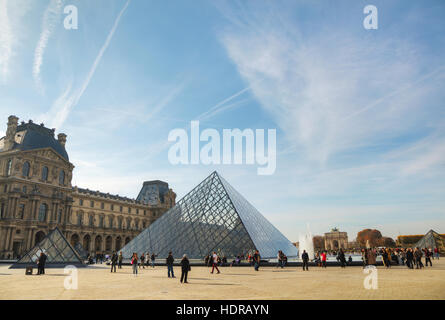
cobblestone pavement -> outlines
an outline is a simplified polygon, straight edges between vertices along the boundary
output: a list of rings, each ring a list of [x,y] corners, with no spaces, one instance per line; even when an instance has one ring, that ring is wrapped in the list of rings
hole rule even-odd
[[[394,266],[388,270],[383,267],[377,267],[378,289],[364,289],[364,281],[367,276],[361,267],[348,267],[344,269],[337,267],[329,267],[325,269],[313,267],[303,272],[301,268],[293,267],[282,269],[271,267],[265,267],[256,272],[250,267],[223,267],[220,274],[211,274],[208,267],[193,267],[189,275],[189,284],[179,283],[180,267],[175,267],[176,279],[168,278],[166,267],[159,266],[140,270],[139,276],[133,277],[130,266],[125,266],[116,273],[111,273],[108,266],[102,265],[78,269],[78,290],[67,290],[64,286],[66,275],[63,269],[46,269],[46,275],[25,276],[25,269],[8,269],[8,265],[0,265],[0,299],[445,299],[445,259],[433,260],[433,266],[420,270],[411,270],[404,267]]]

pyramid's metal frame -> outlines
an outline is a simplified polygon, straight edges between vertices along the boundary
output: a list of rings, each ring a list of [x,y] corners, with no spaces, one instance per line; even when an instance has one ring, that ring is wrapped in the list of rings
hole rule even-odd
[[[423,248],[430,248],[434,249],[435,248],[439,248],[440,251],[443,252],[445,251],[445,238],[433,230],[431,229],[430,231],[425,234],[425,236],[420,239],[414,246],[414,247]]]
[[[229,258],[244,254],[250,253],[257,249],[263,258],[275,258],[280,249],[289,257],[298,257],[298,249],[257,210],[225,180],[215,171],[186,195],[173,207],[121,249],[124,258],[130,258],[133,252],[139,253],[154,253],[160,257],[166,257],[171,250],[176,258],[186,254],[193,259],[201,259],[213,251],[217,251],[221,255]]]
[[[46,237],[34,247],[23,255],[24,256],[9,268],[23,268],[35,265],[37,260],[39,257],[41,252],[44,252],[47,256],[45,267],[52,267],[54,268],[63,267],[67,265],[73,265],[77,267],[83,267],[87,266],[82,261],[82,259],[77,252],[66,239],[61,231],[56,227],[54,230],[50,231]]]

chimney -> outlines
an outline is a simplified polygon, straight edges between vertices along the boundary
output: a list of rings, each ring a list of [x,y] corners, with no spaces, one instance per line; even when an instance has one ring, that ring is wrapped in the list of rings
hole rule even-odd
[[[65,147],[67,135],[63,133],[59,133],[58,136],[58,141],[62,146],[64,149]]]
[[[12,115],[8,117],[7,129],[5,138],[4,147],[4,151],[10,150],[14,146],[15,140],[15,136],[17,129],[18,121],[18,117]]]

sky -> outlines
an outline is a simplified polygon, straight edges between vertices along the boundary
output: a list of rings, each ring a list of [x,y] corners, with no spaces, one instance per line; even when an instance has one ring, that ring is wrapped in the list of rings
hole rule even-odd
[[[67,151],[74,166],[73,185],[135,198],[145,180],[165,180],[177,194],[177,201],[215,169],[293,242],[309,230],[316,236],[336,227],[354,239],[358,231],[367,228],[378,228],[384,236],[396,237],[400,234],[424,234],[430,229],[445,233],[445,7],[442,0],[419,1],[349,0],[236,1],[122,0],[0,0],[0,108],[1,136],[5,134],[7,117],[12,114],[25,121],[29,119],[67,134]],[[173,142],[168,141],[169,131],[182,128],[188,131],[192,120],[200,120],[200,129],[276,129],[276,169],[273,175],[257,175],[257,165],[172,164],[167,157]],[[363,9],[371,3],[378,9],[378,29],[365,29]],[[78,29],[66,29],[64,7],[74,5],[78,11]]]

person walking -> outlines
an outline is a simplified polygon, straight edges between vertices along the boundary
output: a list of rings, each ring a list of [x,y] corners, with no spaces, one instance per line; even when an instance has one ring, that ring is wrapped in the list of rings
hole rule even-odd
[[[255,250],[255,252],[253,256],[254,267],[255,271],[259,271],[260,264],[260,260],[261,258],[258,250]]]
[[[170,251],[167,258],[166,257],[166,262],[168,270],[168,276],[170,279],[170,272],[172,278],[175,278],[173,268],[174,259],[171,251]]]
[[[284,266],[284,255],[282,251],[280,250],[279,249],[277,257],[278,261],[278,262],[276,267],[278,268],[279,267],[283,268]]]
[[[423,266],[424,268],[423,264],[421,260],[422,256],[422,252],[417,246],[414,251],[414,257],[416,264],[416,269],[421,269]]]
[[[118,268],[121,269],[122,269],[122,264],[123,258],[122,251],[120,251],[118,258]]]
[[[155,266],[155,260],[156,256],[155,253],[152,253],[151,258],[151,263],[153,269]]]
[[[45,274],[45,264],[47,259],[47,255],[41,251],[40,256],[37,261],[38,266],[38,270],[37,275],[40,275]]]
[[[218,263],[218,256],[215,251],[214,251],[212,255],[212,269],[211,274],[213,274],[215,268],[217,270],[217,274],[221,273],[220,272],[217,265]]]
[[[439,260],[439,250],[436,246],[436,248],[434,248],[434,257]]]
[[[139,268],[143,267],[141,268],[145,269],[145,256],[143,252],[140,257],[140,258]]]
[[[412,269],[414,268],[413,264],[414,258],[413,250],[410,248],[408,248],[406,254],[406,264],[408,268]]]
[[[431,249],[428,250],[426,247],[424,252],[425,256],[425,266],[427,267],[429,263],[432,268],[432,263],[431,259],[432,253]]]
[[[302,257],[301,255],[303,262],[303,271],[308,271],[308,267],[309,257],[308,252],[307,254],[306,250],[303,250]]]
[[[190,263],[188,259],[186,254],[184,254],[182,259],[180,263],[181,265],[181,275],[180,282],[183,283],[188,283],[187,278],[189,270],[190,272],[191,270]]]
[[[147,269],[149,267],[150,263],[150,257],[149,252],[146,252],[145,256],[146,258],[146,263]]]
[[[136,276],[137,276],[138,272],[138,258],[137,253],[133,253],[133,255],[131,261],[133,271],[133,275]]]
[[[118,261],[118,257],[116,253],[116,252],[113,251],[113,253],[111,259],[111,271],[109,272],[113,272],[113,269],[115,273],[116,271],[116,266]]]

